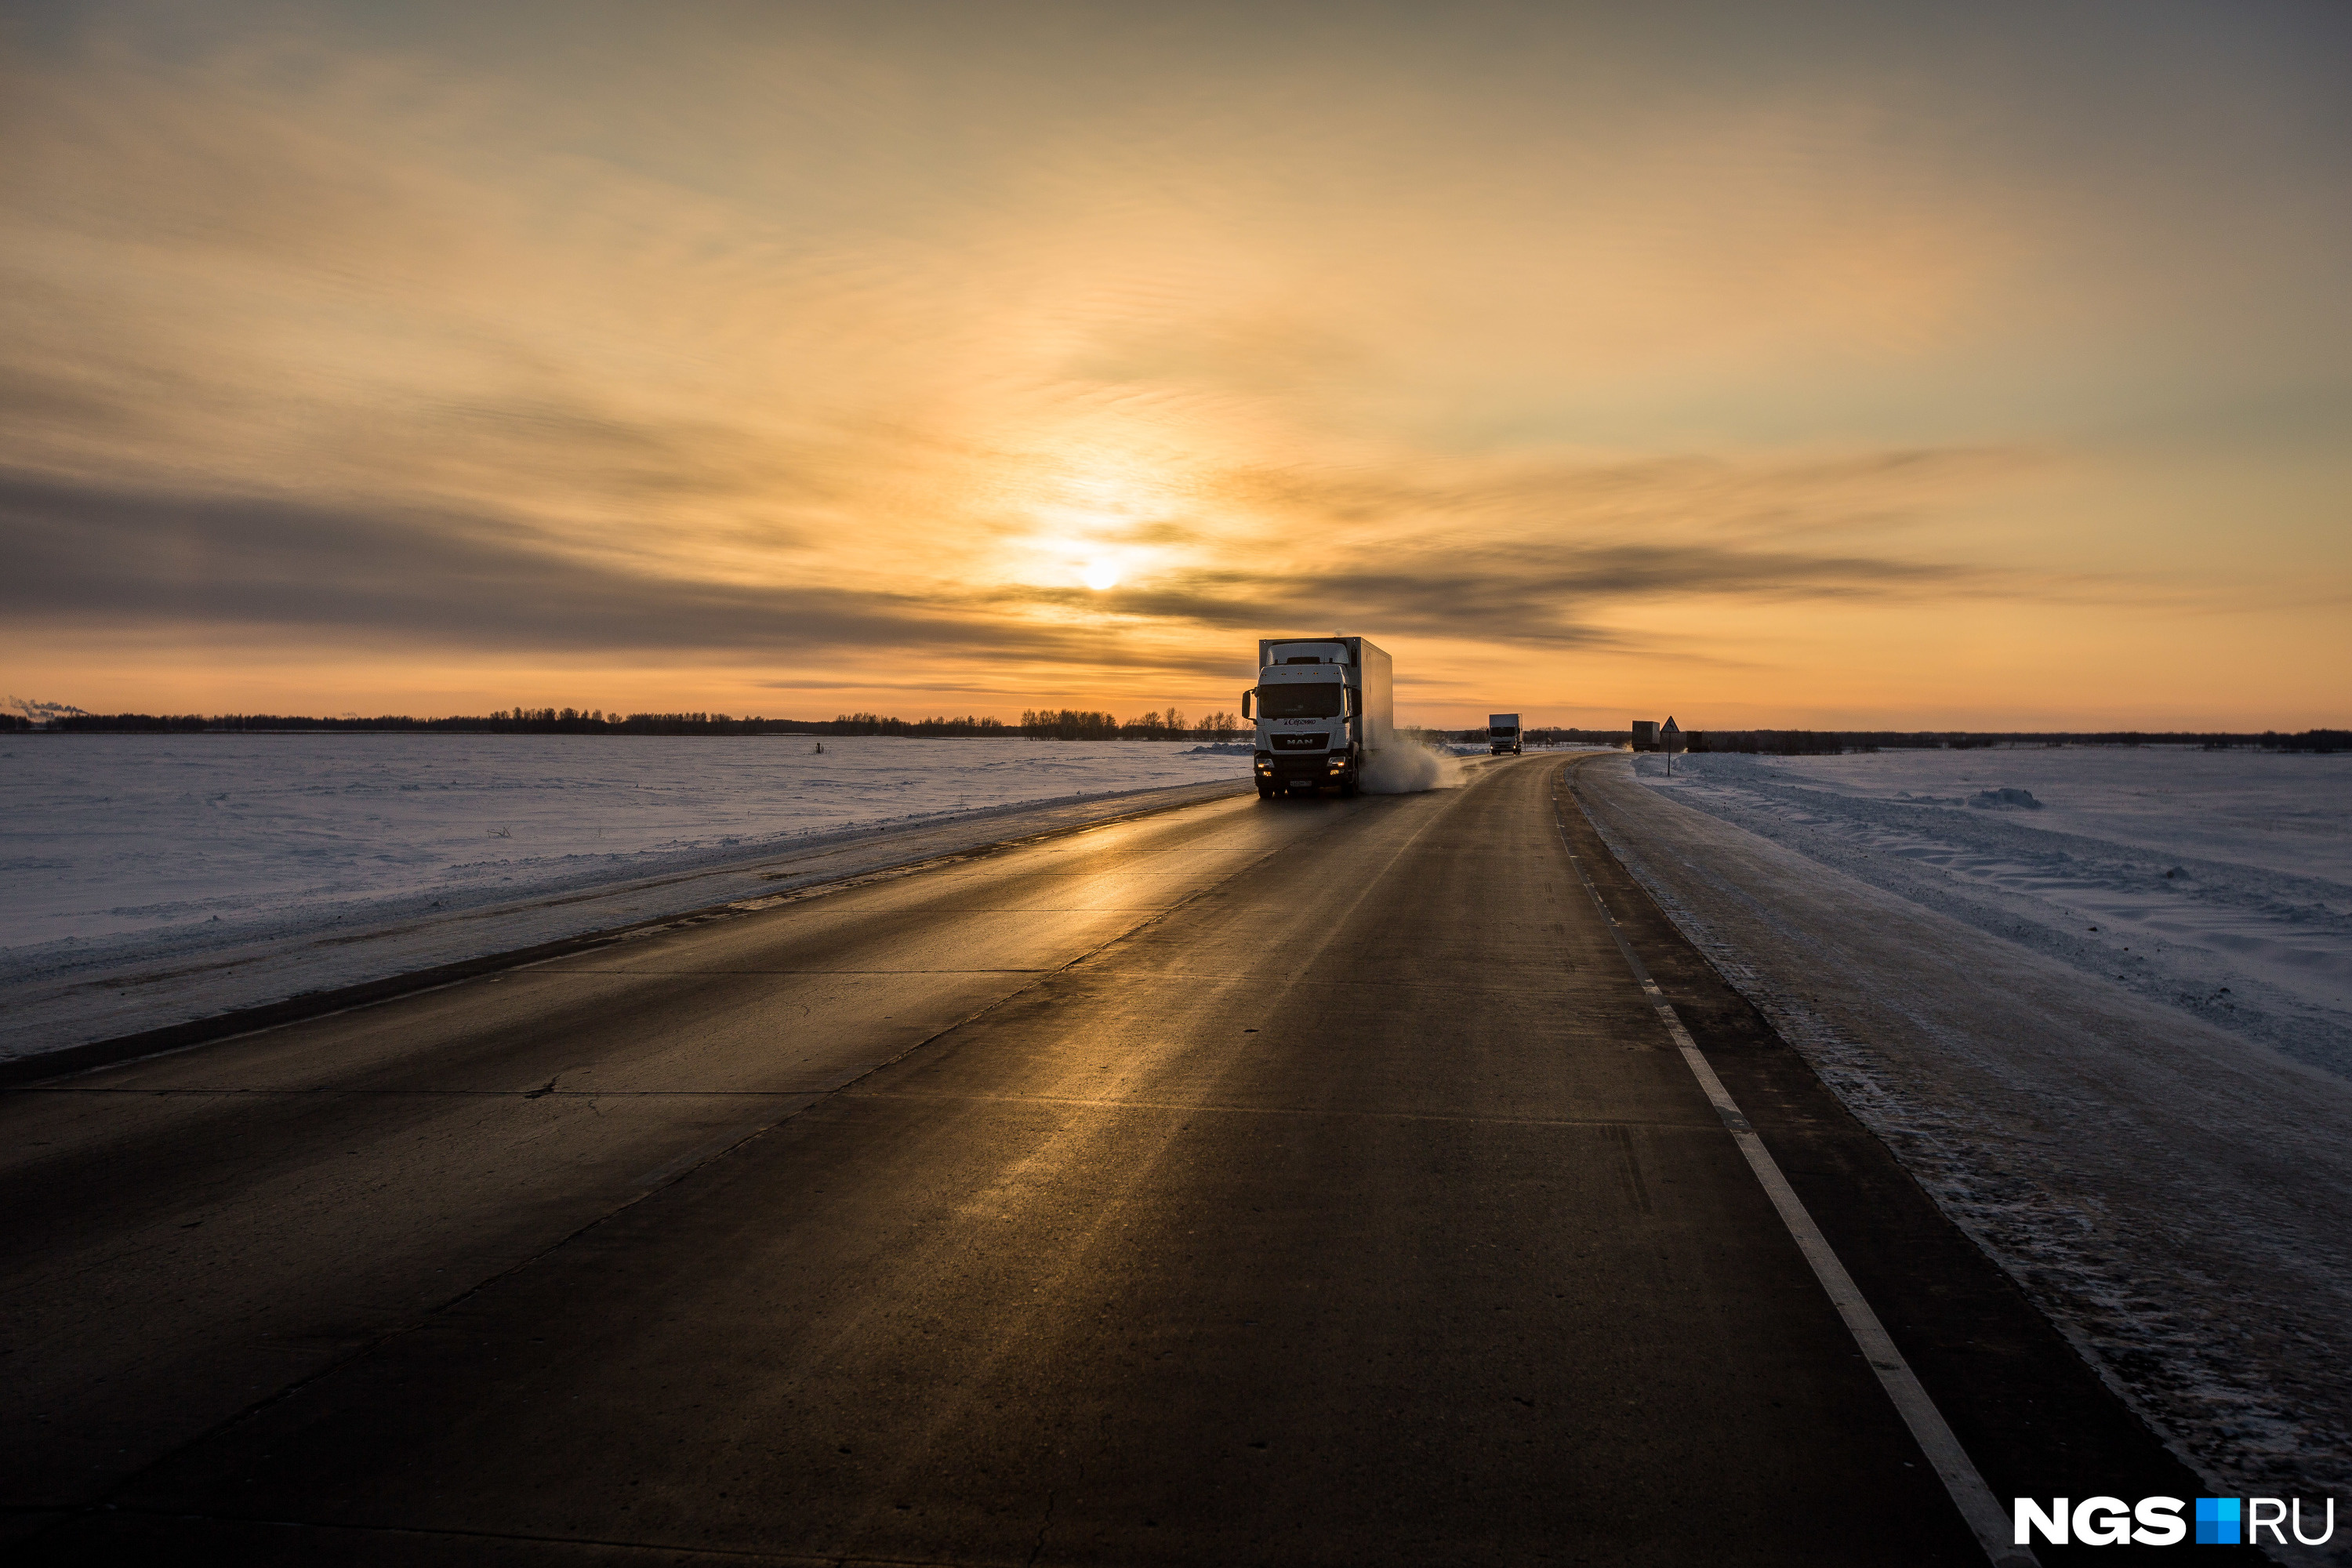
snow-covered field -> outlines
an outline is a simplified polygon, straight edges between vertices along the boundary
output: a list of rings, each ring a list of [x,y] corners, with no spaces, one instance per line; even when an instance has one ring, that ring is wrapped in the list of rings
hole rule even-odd
[[[1641,758],[1641,776],[1689,804],[2072,965],[2352,1078],[2352,756],[2099,747],[1908,752],[1786,759],[1712,753],[1677,759],[1671,782],[1659,757]]]
[[[494,909],[739,862],[868,829],[901,830],[1032,802],[1081,801],[1159,787],[1248,779],[1248,751],[1197,749],[1188,743],[866,738],[751,737],[471,736],[439,734],[32,735],[0,739],[0,992],[15,1016],[0,1039],[0,1054],[53,1047],[269,997],[233,987],[186,994],[169,1018],[105,1004],[140,1002],[139,987],[100,983],[111,973],[228,963],[224,955]],[[380,963],[430,963],[548,938],[562,922],[475,921],[465,941],[415,951],[385,949]],[[320,973],[293,988],[348,983],[361,971],[320,961]],[[622,912],[664,912],[657,898]],[[709,902],[730,893],[681,890]],[[578,920],[611,918],[583,905]]]
[[[2085,748],[1914,752],[1787,759],[1709,754],[1678,761],[1671,783],[1656,757],[1588,764],[1579,792],[1614,849],[1716,965],[1816,1068],[1839,1096],[2221,1495],[2342,1494],[2352,1483],[2352,1020],[2345,973],[2352,945],[2352,757]]]

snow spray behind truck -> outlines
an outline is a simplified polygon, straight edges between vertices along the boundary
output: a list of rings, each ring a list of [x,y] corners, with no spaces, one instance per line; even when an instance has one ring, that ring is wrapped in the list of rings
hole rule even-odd
[[[1513,713],[1497,713],[1489,715],[1487,730],[1491,754],[1499,755],[1505,753],[1524,754],[1519,715]]]
[[[1344,797],[1356,795],[1373,760],[1395,746],[1391,657],[1364,637],[1335,636],[1260,639],[1258,685],[1243,696],[1243,715],[1255,723],[1255,775],[1261,798],[1334,785]]]

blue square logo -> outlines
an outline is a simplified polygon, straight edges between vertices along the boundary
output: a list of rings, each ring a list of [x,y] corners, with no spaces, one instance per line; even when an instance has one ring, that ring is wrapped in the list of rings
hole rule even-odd
[[[2194,1500],[2195,1542],[2200,1544],[2241,1544],[2242,1502],[2237,1499],[2200,1498]]]

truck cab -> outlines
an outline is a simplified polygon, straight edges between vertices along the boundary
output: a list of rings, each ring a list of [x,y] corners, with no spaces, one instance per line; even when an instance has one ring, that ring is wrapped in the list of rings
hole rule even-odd
[[[1243,695],[1243,714],[1255,728],[1254,771],[1261,799],[1333,787],[1344,797],[1358,795],[1370,759],[1392,742],[1392,666],[1387,654],[1361,637],[1335,637],[1260,639],[1258,684]]]
[[[1523,754],[1523,739],[1519,715],[1515,713],[1496,713],[1489,716],[1487,731],[1491,754]]]

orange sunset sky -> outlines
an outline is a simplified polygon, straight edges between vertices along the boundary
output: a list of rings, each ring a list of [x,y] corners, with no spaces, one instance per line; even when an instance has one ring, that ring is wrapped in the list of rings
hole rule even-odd
[[[96,710],[473,713],[520,703],[828,717],[845,709],[1015,715],[1027,706],[1235,709],[1261,633],[1359,631],[1396,654],[1401,719],[1465,725],[1503,706],[1541,723],[1988,728],[2296,728],[2352,722],[2352,17],[2342,4],[1242,5],[867,4],[66,5],[21,0],[0,16],[0,518],[7,690]]]

